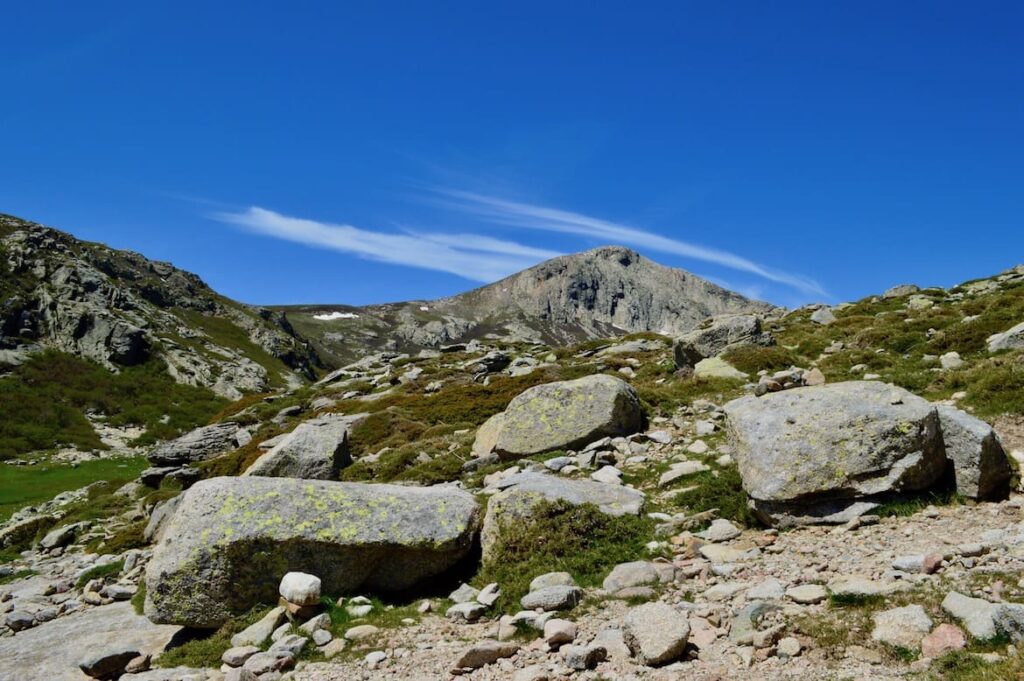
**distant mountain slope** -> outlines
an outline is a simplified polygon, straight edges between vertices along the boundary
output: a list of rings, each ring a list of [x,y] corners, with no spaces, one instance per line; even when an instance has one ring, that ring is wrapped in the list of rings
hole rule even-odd
[[[302,382],[301,376],[312,377],[318,360],[305,343],[296,337],[281,314],[240,304],[215,293],[199,277],[162,262],[152,261],[134,253],[78,240],[63,232],[10,216],[0,215],[0,365],[17,364],[37,348],[50,348],[98,362],[109,369],[138,365],[156,356],[166,361],[168,372],[180,383],[208,387],[223,396],[235,399],[244,394]]]
[[[586,339],[646,331],[672,335],[694,328],[703,320],[715,315],[770,311],[774,306],[745,298],[683,270],[660,265],[627,248],[611,246],[555,258],[484,287],[444,299],[357,307],[332,305],[281,307],[291,323],[329,363],[341,364],[375,350],[412,350],[490,336],[497,336],[562,345]]]

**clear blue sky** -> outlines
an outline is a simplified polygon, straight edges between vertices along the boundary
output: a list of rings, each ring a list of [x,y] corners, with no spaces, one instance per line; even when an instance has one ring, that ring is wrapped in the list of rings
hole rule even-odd
[[[858,298],[902,281],[945,286],[1024,262],[1024,4],[1017,2],[501,2],[99,2],[5,2],[0,47],[0,209],[194,270],[226,295],[254,303],[363,303],[450,295],[544,258],[608,243],[627,243],[660,262],[688,269],[781,304]]]

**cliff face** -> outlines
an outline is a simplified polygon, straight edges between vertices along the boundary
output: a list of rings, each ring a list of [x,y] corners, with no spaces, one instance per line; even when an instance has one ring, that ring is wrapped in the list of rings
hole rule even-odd
[[[8,216],[0,216],[0,348],[6,363],[14,363],[37,347],[48,347],[96,361],[110,369],[138,364],[155,356],[163,359],[178,382],[209,387],[219,394],[236,399],[244,393],[302,381],[296,374],[310,376],[316,359],[303,342],[292,335],[278,314],[236,303],[216,294],[199,277],[163,262],[151,261],[136,253],[114,250],[102,245],[80,241],[63,232]]]

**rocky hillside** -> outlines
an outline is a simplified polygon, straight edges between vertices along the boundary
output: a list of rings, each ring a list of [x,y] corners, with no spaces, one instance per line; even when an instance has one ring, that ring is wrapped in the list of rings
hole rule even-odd
[[[9,366],[19,364],[41,346],[92,360],[112,370],[142,364],[155,357],[164,361],[172,377],[182,384],[208,387],[221,396],[236,399],[243,394],[299,384],[313,376],[317,358],[293,332],[281,314],[239,304],[216,294],[197,276],[131,252],[115,250],[102,245],[80,241],[63,232],[9,216],[0,216],[0,361]]]
[[[561,345],[497,337],[406,353],[374,352],[305,386],[242,399],[220,410],[213,422],[166,443],[119,453],[127,463],[148,462],[138,477],[120,476],[17,510],[0,529],[0,678],[117,679],[124,681],[304,681],[452,679],[539,681],[560,679],[827,679],[1008,680],[1024,678],[1024,507],[1020,469],[1024,456],[1024,266],[946,290],[904,285],[854,303],[779,313],[717,316],[671,338],[647,332]]]
[[[625,247],[604,247],[581,253],[555,258],[490,285],[444,299],[362,307],[338,306],[296,306],[281,308],[298,331],[311,340],[321,355],[340,365],[375,351],[409,352],[477,339],[495,338],[560,345],[635,332],[653,332],[671,336],[690,329],[713,315],[770,311],[772,306],[744,298],[683,270],[662,266]]]

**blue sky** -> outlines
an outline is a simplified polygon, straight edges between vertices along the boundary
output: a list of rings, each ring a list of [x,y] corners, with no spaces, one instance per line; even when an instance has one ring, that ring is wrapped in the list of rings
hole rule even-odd
[[[370,303],[453,294],[555,255],[614,242],[779,304],[855,299],[903,281],[944,285],[994,273],[1024,260],[1024,9],[1020,2],[744,2],[712,3],[228,2],[118,3],[6,3],[0,54],[0,209],[193,270],[226,295],[254,303]]]

